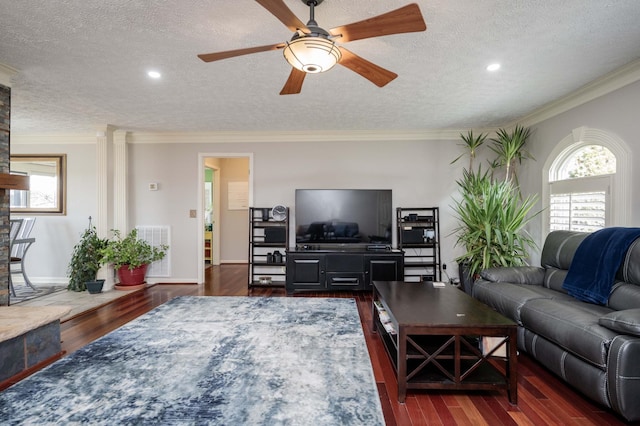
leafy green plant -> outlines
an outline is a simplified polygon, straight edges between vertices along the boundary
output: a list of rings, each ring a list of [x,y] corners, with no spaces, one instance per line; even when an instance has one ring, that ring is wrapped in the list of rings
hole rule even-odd
[[[169,246],[165,245],[154,247],[145,241],[138,239],[137,232],[135,228],[123,238],[119,230],[112,230],[113,234],[112,238],[108,240],[106,246],[101,250],[102,262],[112,264],[117,269],[124,265],[128,265],[128,269],[132,270],[142,265],[147,264],[163,259]]]
[[[67,271],[69,278],[68,290],[80,292],[86,290],[86,282],[95,280],[98,271],[102,263],[102,256],[101,252],[106,246],[108,240],[98,237],[95,227],[91,225],[91,218],[89,218],[89,226],[83,233],[79,241],[74,247]]]
[[[541,212],[532,212],[538,198],[536,194],[525,198],[521,196],[516,173],[516,164],[520,164],[524,159],[533,158],[526,149],[526,142],[530,135],[530,130],[518,125],[511,132],[500,128],[490,148],[497,156],[489,161],[490,168],[483,172],[481,165],[474,169],[473,162],[486,137],[483,133],[475,137],[472,131],[461,137],[470,159],[469,169],[463,169],[463,177],[456,182],[459,188],[460,199],[452,202],[458,224],[452,233],[456,235],[456,246],[462,246],[466,252],[455,259],[461,267],[461,277],[468,276],[471,280],[470,286],[474,279],[483,269],[499,266],[513,266],[526,264],[529,249],[537,247],[535,242],[527,232],[526,225]],[[494,172],[502,168],[506,174],[504,179],[494,179]],[[456,161],[466,154],[462,154],[451,163]],[[468,292],[470,288],[465,284],[465,288]]]
[[[524,227],[540,212],[530,214],[538,198],[534,195],[521,199],[518,188],[510,181],[493,181],[488,173],[475,174],[465,170],[463,178],[456,183],[465,190],[461,191],[462,198],[454,202],[453,206],[458,220],[458,226],[453,230],[457,237],[456,245],[464,246],[465,253],[454,260],[466,266],[471,277],[475,277],[482,270],[491,267],[524,265],[528,256],[528,249],[537,247],[535,243]]]

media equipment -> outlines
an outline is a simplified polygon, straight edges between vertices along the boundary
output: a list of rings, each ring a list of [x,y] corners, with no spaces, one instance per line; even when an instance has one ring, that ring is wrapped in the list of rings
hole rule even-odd
[[[371,251],[390,250],[391,250],[391,246],[390,245],[382,244],[368,244],[366,248]]]
[[[264,238],[265,243],[282,243],[286,242],[286,229],[282,227],[266,227],[264,233],[265,231],[265,240]]]
[[[425,236],[424,238],[426,228],[422,227],[411,227],[413,228],[403,229],[402,232],[402,244],[421,244],[425,242]]]
[[[300,246],[309,245],[361,245],[365,247],[371,244],[391,245],[392,210],[392,190],[358,189],[297,189],[295,195],[296,244]]]

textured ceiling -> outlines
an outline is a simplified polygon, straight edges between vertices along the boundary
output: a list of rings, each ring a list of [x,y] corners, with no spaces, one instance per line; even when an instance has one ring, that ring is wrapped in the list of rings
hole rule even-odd
[[[253,0],[19,0],[0,0],[0,63],[19,70],[12,80],[12,132],[86,132],[108,124],[129,130],[152,131],[227,131],[388,130],[454,129],[500,126],[519,118],[640,57],[640,0],[418,0],[428,31],[353,41],[346,47],[366,59],[399,74],[398,78],[382,89],[340,65],[326,73],[306,76],[301,95],[278,95],[291,69],[278,50],[209,63],[200,62],[196,54],[278,43],[290,39],[289,29]],[[327,29],[378,15],[409,3],[404,0],[326,0],[316,8],[316,22]],[[288,7],[305,23],[308,19],[308,8],[299,0],[284,0]],[[145,75],[149,69],[158,69],[164,77],[156,82]],[[486,65],[499,61],[503,68],[495,73],[486,72]]]

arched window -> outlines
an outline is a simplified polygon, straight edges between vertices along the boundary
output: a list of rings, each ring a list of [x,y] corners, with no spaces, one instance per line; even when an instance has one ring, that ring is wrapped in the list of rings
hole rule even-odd
[[[611,151],[600,145],[586,145],[571,149],[559,159],[557,166],[550,171],[549,183],[550,191],[549,216],[549,230],[572,230],[590,232],[601,229],[610,224],[611,220],[609,195],[612,183],[612,176],[616,171],[616,159]]]
[[[629,210],[628,195],[624,195],[629,189],[630,164],[629,153],[625,143],[614,135],[599,130],[582,127],[578,129],[561,141],[549,158],[545,167],[545,200],[547,205],[546,226],[547,231],[560,230],[571,230],[589,232],[611,226],[624,226],[627,220]]]

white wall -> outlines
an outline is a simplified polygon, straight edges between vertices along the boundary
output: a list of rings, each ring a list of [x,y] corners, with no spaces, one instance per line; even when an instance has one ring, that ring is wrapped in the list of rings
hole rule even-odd
[[[449,161],[458,155],[459,149],[453,140],[407,141],[296,142],[214,143],[184,143],[178,135],[174,143],[142,143],[129,145],[129,225],[170,225],[172,229],[172,277],[166,281],[196,281],[198,264],[198,220],[189,217],[189,210],[198,209],[198,153],[245,153],[254,155],[253,188],[254,206],[271,206],[280,203],[293,208],[295,188],[388,188],[393,190],[394,207],[440,206],[442,219],[441,232],[444,237],[442,252],[443,260],[450,263],[455,256],[452,252],[453,237],[446,237],[454,227],[449,213],[450,196],[455,190],[455,179],[459,177],[461,165],[450,166]],[[23,137],[12,146],[12,153],[37,152],[68,152],[69,196],[67,216],[43,217],[34,234],[38,240],[28,266],[30,275],[37,282],[65,279],[66,267],[73,246],[96,204],[94,198],[96,179],[91,167],[95,162],[95,145],[52,146],[26,143],[29,137]],[[247,260],[246,235],[231,235],[243,248],[225,253],[221,260]],[[158,183],[159,191],[148,191],[148,183]],[[52,257],[52,261],[42,261],[41,257]],[[64,233],[66,238],[57,238],[59,233]],[[449,270],[456,269],[452,262]]]
[[[637,160],[640,156],[640,122],[638,112],[640,108],[640,82],[636,82],[565,112],[531,126],[533,133],[528,145],[536,161],[528,161],[526,165],[521,172],[521,185],[524,193],[536,193],[541,194],[543,181],[542,170],[552,151],[558,143],[575,129],[584,126],[604,130],[621,138],[629,147],[632,157],[631,162],[632,166],[631,191],[633,195],[631,204],[630,223],[626,226],[640,226],[640,197],[636,197],[640,180],[640,169],[637,165]],[[531,228],[532,234],[541,245],[547,233],[542,229],[542,217],[536,219]],[[532,259],[532,264],[539,265],[539,254],[535,254]]]
[[[67,283],[66,272],[72,249],[83,231],[88,225],[89,216],[97,217],[95,190],[96,185],[95,172],[95,140],[88,138],[85,144],[68,144],[42,145],[20,144],[12,143],[11,149],[12,153],[29,154],[67,154],[67,215],[21,215],[13,214],[12,217],[24,217],[29,216],[37,218],[31,236],[36,238],[36,243],[32,245],[25,259],[27,271],[31,280],[35,283]]]

